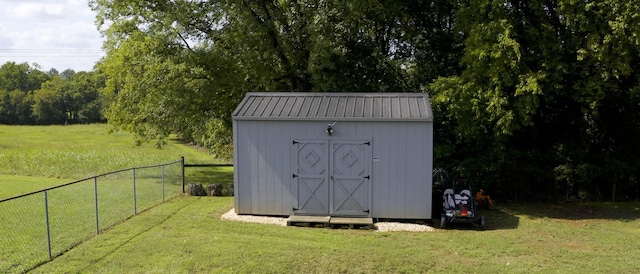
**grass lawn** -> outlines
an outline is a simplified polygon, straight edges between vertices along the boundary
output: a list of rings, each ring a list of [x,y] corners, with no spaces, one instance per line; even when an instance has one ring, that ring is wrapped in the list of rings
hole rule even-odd
[[[481,212],[487,216],[487,230],[479,231],[463,227],[426,233],[392,232],[383,233],[364,230],[336,230],[317,228],[285,227],[220,220],[220,216],[233,206],[232,198],[183,196],[138,215],[104,233],[92,238],[54,260],[35,269],[34,273],[196,273],[229,272],[253,273],[360,272],[370,273],[411,272],[489,273],[606,273],[639,273],[640,266],[640,203],[592,204],[531,204],[502,206],[498,210]]]
[[[167,166],[123,171],[51,190],[0,203],[0,272],[19,272],[47,260],[47,226],[45,220],[49,219],[51,240],[51,254],[55,256],[96,233],[97,228],[101,230],[121,222],[136,212],[140,212],[176,195],[182,191],[180,163]],[[178,161],[184,155],[186,163],[211,163],[216,161],[203,150],[172,140],[161,150],[150,144],[136,146],[132,135],[124,132],[108,134],[108,125],[89,125],[57,126],[0,126],[0,200],[18,195],[25,194],[111,171],[134,167],[153,165]],[[232,168],[187,168],[185,182],[201,182],[206,184],[215,182],[232,183]],[[136,199],[133,199],[133,175],[135,171]],[[45,202],[49,206],[45,212]],[[48,219],[44,216],[48,210]]]

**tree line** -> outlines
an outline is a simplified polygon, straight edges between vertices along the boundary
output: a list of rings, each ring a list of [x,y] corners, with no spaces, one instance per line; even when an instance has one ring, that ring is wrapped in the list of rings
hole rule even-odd
[[[316,91],[379,92],[402,91],[429,92],[435,115],[434,164],[452,171],[504,200],[616,200],[640,198],[640,142],[635,141],[640,131],[640,3],[633,0],[578,1],[572,0],[469,0],[366,0],[334,1],[314,0],[280,1],[213,0],[205,1],[181,0],[91,0],[90,5],[97,14],[97,23],[105,39],[106,56],[97,66],[105,75],[105,93],[113,97],[113,103],[105,115],[113,125],[136,133],[141,141],[160,140],[175,132],[224,156],[231,152],[230,113],[247,91]]]
[[[104,79],[95,72],[76,72],[70,69],[66,69],[60,73],[55,68],[45,72],[40,70],[37,64],[31,65],[24,63],[7,62],[0,67],[0,124],[19,125],[43,125],[106,122],[103,111],[108,105],[107,96],[98,92],[104,85]]]

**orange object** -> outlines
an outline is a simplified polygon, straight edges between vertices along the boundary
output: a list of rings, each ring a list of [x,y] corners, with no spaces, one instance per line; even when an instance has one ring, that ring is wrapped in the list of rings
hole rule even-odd
[[[485,202],[486,200],[487,205],[490,209],[493,208],[495,208],[495,204],[493,200],[491,199],[489,195],[484,195],[484,191],[483,189],[479,189],[478,192],[476,192],[475,198],[477,203],[482,204],[484,200]]]
[[[468,209],[467,207],[463,205],[462,208],[461,212],[461,216],[468,216]]]

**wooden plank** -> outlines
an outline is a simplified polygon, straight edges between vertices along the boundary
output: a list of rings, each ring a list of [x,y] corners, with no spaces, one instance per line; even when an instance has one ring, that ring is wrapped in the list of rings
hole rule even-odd
[[[329,223],[331,218],[330,216],[314,216],[296,215],[292,215],[287,219],[287,223]]]
[[[330,225],[373,225],[373,219],[371,218],[361,218],[337,217],[333,217],[329,220]]]

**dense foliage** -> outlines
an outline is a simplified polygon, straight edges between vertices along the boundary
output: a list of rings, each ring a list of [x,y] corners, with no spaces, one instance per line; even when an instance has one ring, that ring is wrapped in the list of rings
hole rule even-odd
[[[288,1],[284,0],[93,0],[89,3],[98,14],[97,21],[104,35],[107,55],[98,66],[107,75],[105,92],[117,97],[107,116],[114,126],[135,132],[143,140],[162,139],[172,132],[179,132],[186,138],[228,153],[230,149],[230,113],[246,91],[421,91],[431,93],[435,117],[435,164],[450,169],[505,199],[628,199],[640,197],[640,142],[633,141],[640,131],[640,3],[630,0],[576,1],[572,0],[490,1],[426,0],[422,1],[374,0],[333,1],[313,0]]]
[[[640,172],[640,142],[634,141],[640,130],[640,5],[636,1],[473,1],[460,5],[457,13],[459,20],[458,29],[465,34],[465,50],[460,62],[464,69],[459,75],[439,79],[428,86],[440,115],[440,121],[449,129],[439,128],[439,143],[448,142],[446,149],[441,149],[437,158],[464,168],[468,176],[479,179],[514,197],[564,199],[617,199],[638,198],[640,187],[638,180]]]
[[[104,81],[94,72],[78,72],[68,69],[60,73],[53,68],[48,72],[39,71],[37,65],[33,67],[26,63],[17,64],[13,62],[8,62],[0,66],[0,124],[21,125],[44,124],[44,125],[101,122],[105,121],[103,113],[107,105],[107,97],[100,94],[99,89],[104,86]]]

